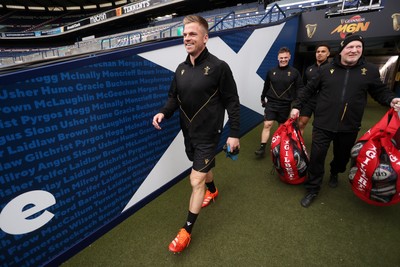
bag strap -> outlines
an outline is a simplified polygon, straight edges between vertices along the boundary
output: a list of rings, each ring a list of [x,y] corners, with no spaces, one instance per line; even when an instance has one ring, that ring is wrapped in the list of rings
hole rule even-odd
[[[307,151],[306,153],[306,148],[304,143],[304,139],[303,138],[300,130],[299,129],[297,119],[293,124],[293,128],[297,136],[298,142],[302,152],[305,156],[305,161],[308,166],[309,164],[309,157]]]
[[[392,112],[389,123],[388,124],[385,130],[386,133],[391,137],[393,137],[396,133],[400,127],[400,124],[399,113],[396,112],[395,113],[393,108],[391,108]]]

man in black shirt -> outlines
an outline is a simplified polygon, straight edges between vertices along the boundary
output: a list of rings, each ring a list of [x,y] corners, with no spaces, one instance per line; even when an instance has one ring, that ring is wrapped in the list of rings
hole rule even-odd
[[[306,68],[304,75],[305,77],[305,85],[309,81],[315,76],[316,76],[319,68],[324,65],[328,63],[328,58],[330,55],[330,47],[326,44],[321,44],[316,47],[315,54],[316,62],[310,66]],[[301,110],[300,115],[298,122],[298,125],[301,132],[303,134],[305,128],[315,109],[316,103],[317,93],[312,98],[311,97]]]
[[[276,121],[280,124],[285,122],[287,120],[290,113],[291,103],[296,97],[297,91],[303,87],[301,76],[297,69],[288,65],[291,57],[290,50],[286,47],[282,47],[278,52],[278,58],[279,65],[272,68],[267,72],[261,97],[261,103],[262,107],[265,107],[264,114],[264,126],[261,135],[261,144],[259,149],[254,152],[258,156],[263,156],[265,153],[266,145],[269,139],[271,127],[273,126],[274,121]]]
[[[240,104],[236,85],[230,68],[227,63],[210,54],[206,46],[208,39],[208,22],[200,16],[190,15],[185,18],[183,35],[185,48],[188,54],[186,60],[177,67],[168,95],[168,100],[160,112],[153,117],[153,126],[160,131],[161,120],[170,118],[176,110],[180,109],[180,123],[184,138],[186,153],[189,159],[193,162],[190,180],[192,188],[187,219],[185,225],[181,228],[176,237],[169,245],[169,250],[175,253],[183,251],[188,246],[191,239],[192,228],[202,207],[206,206],[218,195],[218,191],[214,183],[212,169],[215,165],[216,150],[223,128],[225,110],[227,110],[230,124],[230,132],[226,144],[230,152],[239,150],[240,112]]]

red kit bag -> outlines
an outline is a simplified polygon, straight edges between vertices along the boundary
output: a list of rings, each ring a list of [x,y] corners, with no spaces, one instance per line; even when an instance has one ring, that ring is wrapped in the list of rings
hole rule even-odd
[[[309,158],[305,147],[303,138],[297,126],[296,120],[290,118],[284,123],[280,125],[274,134],[271,141],[271,153],[273,164],[278,173],[281,180],[286,183],[291,184],[299,184],[304,182],[306,177]]]
[[[356,196],[370,204],[378,206],[387,206],[395,204],[400,201],[400,181],[399,177],[400,173],[400,123],[399,114],[392,108],[384,115],[382,119],[362,136],[353,147],[351,151],[351,157],[352,167],[349,174],[349,180],[352,185],[352,189]]]

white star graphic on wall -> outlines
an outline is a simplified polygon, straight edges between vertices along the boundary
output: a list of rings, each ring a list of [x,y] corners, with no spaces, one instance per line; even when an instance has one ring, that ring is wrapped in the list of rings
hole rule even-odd
[[[285,24],[285,23],[278,25],[254,30],[248,39],[238,53],[231,49],[221,38],[217,37],[210,38],[207,44],[207,47],[211,53],[228,63],[233,73],[237,86],[241,105],[245,106],[263,115],[263,110],[260,104],[260,97],[263,87],[264,81],[256,72]],[[131,207],[147,196],[166,184],[186,170],[191,167],[191,162],[187,159],[184,148],[182,131],[181,130],[174,140],[144,181],[126,206],[123,211]],[[182,44],[140,54],[140,56],[156,64],[174,72],[179,64],[184,61],[187,55],[182,42]],[[225,115],[225,123],[229,119]]]

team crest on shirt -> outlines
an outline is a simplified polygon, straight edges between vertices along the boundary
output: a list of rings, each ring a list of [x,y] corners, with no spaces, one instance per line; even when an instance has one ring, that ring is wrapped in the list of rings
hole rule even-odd
[[[291,72],[290,71],[287,73],[289,78],[291,76]]]
[[[362,68],[361,71],[361,75],[366,75],[367,69],[366,68]]]
[[[181,75],[183,75],[185,71],[183,68],[181,71]]]
[[[206,66],[204,69],[204,75],[208,75],[210,73],[208,73],[210,69],[210,67]]]
[[[330,73],[333,74],[334,73],[334,69],[330,69]]]

